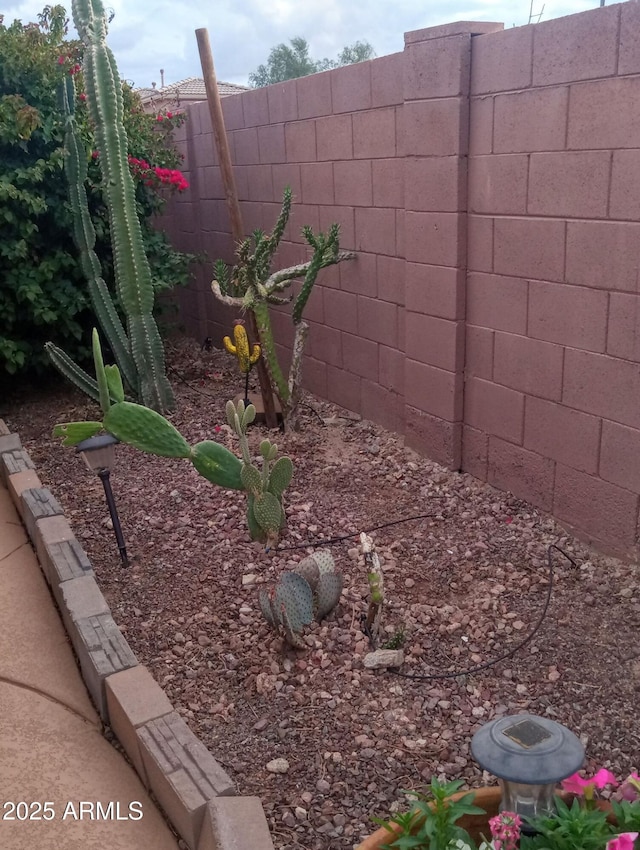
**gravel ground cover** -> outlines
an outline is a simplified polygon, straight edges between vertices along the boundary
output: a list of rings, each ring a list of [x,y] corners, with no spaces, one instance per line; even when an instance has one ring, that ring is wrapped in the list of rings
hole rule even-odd
[[[96,407],[68,387],[57,385],[24,390],[3,400],[3,417],[19,433],[43,481],[60,500],[76,534],[87,551],[116,620],[141,662],[147,665],[185,719],[234,778],[239,792],[262,798],[277,850],[349,850],[375,828],[370,818],[404,805],[403,789],[418,788],[435,774],[476,786],[490,780],[471,759],[469,743],[474,730],[494,717],[526,711],[550,717],[570,727],[586,744],[589,766],[605,766],[621,775],[640,767],[638,708],[640,689],[640,591],[638,566],[599,555],[533,507],[464,474],[451,473],[404,447],[402,438],[308,394],[300,432],[277,435],[278,447],[294,461],[294,478],[286,496],[287,524],[278,549],[267,553],[247,535],[244,494],[215,488],[184,461],[151,457],[121,445],[112,481],[132,566],[126,571],[120,563],[100,483],[51,433],[54,423],[95,417]],[[340,605],[322,622],[307,629],[305,651],[289,649],[261,617],[256,590],[313,551],[304,544],[348,535],[329,547],[345,577]],[[224,403],[241,390],[242,382],[229,356],[220,351],[203,352],[193,341],[176,340],[168,348],[178,406],[171,418],[190,443],[214,438],[238,450],[224,419]],[[371,533],[385,574],[384,638],[403,635],[405,660],[400,672],[365,669],[362,659],[372,648],[362,625],[368,602],[367,579],[358,534],[395,521]],[[554,543],[570,557],[552,549],[553,585],[549,606],[536,633],[527,641],[544,611],[549,585],[548,547]],[[249,437],[254,450],[267,431],[254,426]],[[511,656],[493,665],[491,661],[515,649]]]

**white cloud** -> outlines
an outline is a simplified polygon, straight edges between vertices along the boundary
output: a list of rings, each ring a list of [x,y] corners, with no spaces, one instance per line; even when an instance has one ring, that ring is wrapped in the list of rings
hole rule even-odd
[[[516,4],[507,0],[455,0],[447,2],[418,3],[414,0],[306,0],[305,4],[296,0],[245,0],[242,4],[231,0],[202,4],[186,0],[148,0],[143,4],[114,0],[105,0],[105,5],[116,13],[110,28],[109,43],[116,56],[121,76],[141,86],[160,81],[159,68],[165,69],[165,83],[201,74],[195,28],[208,28],[218,79],[246,84],[249,73],[266,60],[271,47],[297,36],[307,38],[313,58],[335,57],[345,45],[361,40],[370,41],[379,57],[403,49],[404,32],[459,20],[498,21],[508,26],[527,24],[531,0],[521,0]],[[533,0],[533,13],[537,14],[544,6],[542,21],[596,7],[599,0]],[[34,0],[14,3],[4,10],[5,24],[17,18],[24,22],[34,20],[45,5]]]

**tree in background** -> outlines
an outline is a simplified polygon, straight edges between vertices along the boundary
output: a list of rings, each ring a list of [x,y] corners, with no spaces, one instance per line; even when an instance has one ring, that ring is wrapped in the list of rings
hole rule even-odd
[[[97,234],[96,249],[107,285],[113,289],[113,266],[108,216],[102,190],[97,148],[88,114],[79,63],[81,55],[81,43],[67,39],[67,17],[63,6],[47,6],[38,17],[38,23],[6,25],[0,15],[0,238],[0,377],[52,369],[43,344],[49,339],[61,345],[76,359],[89,359],[91,352],[88,331],[95,322],[89,307],[86,279],[80,266],[78,250],[73,239],[73,224],[64,169],[64,115],[57,98],[61,82],[70,74],[75,77],[77,92],[76,114],[85,145],[88,167],[87,187],[91,217]],[[168,191],[186,188],[176,175],[181,159],[171,140],[172,130],[184,120],[184,116],[145,114],[137,96],[129,87],[123,86],[124,114],[132,172],[136,183],[136,199],[156,291],[187,282],[191,256],[174,251],[163,235],[152,228],[152,217],[161,210]]]
[[[354,63],[374,58],[376,54],[371,44],[365,41],[358,41],[343,49],[336,60],[329,59],[313,60],[309,55],[309,46],[305,38],[296,37],[290,40],[290,47],[282,43],[271,49],[266,65],[262,64],[254,72],[249,75],[249,84],[254,87],[261,87]]]

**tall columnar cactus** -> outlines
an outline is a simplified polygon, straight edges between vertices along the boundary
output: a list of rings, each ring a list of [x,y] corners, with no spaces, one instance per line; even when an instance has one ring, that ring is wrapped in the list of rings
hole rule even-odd
[[[170,410],[174,405],[173,391],[166,377],[162,342],[152,313],[154,300],[152,279],[136,207],[135,188],[128,164],[126,134],[123,122],[123,104],[121,83],[114,57],[106,42],[107,26],[102,0],[73,0],[72,7],[74,23],[84,46],[84,72],[90,115],[94,124],[103,178],[103,190],[109,214],[117,297],[126,318],[126,334],[101,275],[99,263],[93,249],[96,236],[90,221],[84,186],[86,175],[86,157],[75,129],[68,89],[65,93],[67,113],[67,170],[75,219],[75,235],[80,249],[83,268],[88,278],[93,305],[127,383],[133,392],[145,405],[158,411]],[[54,363],[65,375],[82,389],[95,397],[93,380],[55,346],[48,344],[47,348]]]
[[[334,560],[330,552],[326,550],[318,550],[312,555],[306,558],[292,571],[284,572],[272,588],[259,590],[259,601],[261,610],[268,623],[274,628],[282,627],[287,643],[296,648],[305,648],[302,636],[303,628],[314,620],[320,621],[338,604],[343,586],[343,574],[336,571]]]
[[[252,238],[242,242],[237,249],[238,264],[230,271],[223,261],[216,262],[212,291],[217,298],[226,304],[245,310],[250,309],[255,315],[262,351],[273,386],[281,405],[285,426],[294,426],[301,387],[302,356],[309,328],[302,316],[318,274],[322,268],[355,257],[354,252],[339,251],[339,226],[332,223],[327,234],[321,233],[315,235],[310,227],[305,226],[302,232],[313,253],[310,261],[271,273],[271,264],[289,219],[292,200],[291,190],[288,186],[284,192],[282,209],[272,233],[268,235],[260,230],[254,231]],[[295,329],[292,362],[286,379],[279,363],[270,319],[269,304],[286,304],[293,300],[292,316]],[[292,295],[284,298],[278,295],[298,279],[304,280],[295,300]]]

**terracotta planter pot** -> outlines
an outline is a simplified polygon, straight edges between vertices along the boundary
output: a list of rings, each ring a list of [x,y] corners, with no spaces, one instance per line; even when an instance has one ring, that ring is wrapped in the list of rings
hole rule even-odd
[[[483,809],[487,813],[483,815],[465,815],[456,824],[469,832],[470,836],[476,841],[481,840],[482,834],[489,837],[488,819],[495,816],[498,812],[501,796],[501,790],[498,786],[476,789],[473,804]],[[378,850],[393,840],[392,833],[382,827],[358,845],[357,850]],[[454,801],[471,792],[470,791],[463,791],[453,796]],[[393,825],[396,836],[400,832],[400,828]]]
[[[501,789],[496,786],[475,789],[473,803],[485,811],[485,815],[464,815],[456,824],[468,831],[473,840],[479,843],[483,836],[490,838],[488,820],[498,814],[501,797]],[[382,827],[361,843],[355,850],[378,850],[393,840],[393,834],[388,830]],[[608,820],[612,823],[616,822],[609,803],[602,801],[597,801],[597,807],[609,814]],[[573,796],[563,792],[559,794],[570,806]],[[464,791],[452,796],[455,801],[471,791]],[[400,828],[392,825],[395,836],[400,832]]]

